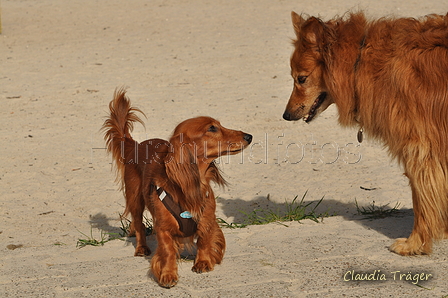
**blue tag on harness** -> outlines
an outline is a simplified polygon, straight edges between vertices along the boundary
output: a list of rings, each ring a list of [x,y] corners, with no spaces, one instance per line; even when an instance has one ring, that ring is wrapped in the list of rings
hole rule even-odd
[[[180,216],[180,217],[185,218],[192,218],[192,214],[188,211],[185,211],[181,213]]]
[[[179,226],[179,233],[175,235],[182,237],[189,237],[194,236],[197,230],[197,224],[192,215],[189,211],[182,212],[182,206],[177,202],[175,202],[173,198],[169,193],[165,192],[163,188],[155,186],[157,195],[165,207],[171,214],[177,222]]]

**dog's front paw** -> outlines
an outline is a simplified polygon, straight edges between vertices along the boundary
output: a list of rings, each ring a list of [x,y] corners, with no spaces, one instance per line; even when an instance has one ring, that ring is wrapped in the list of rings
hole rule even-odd
[[[151,251],[148,246],[137,246],[135,250],[134,256],[149,256],[151,253]]]
[[[409,238],[398,238],[389,248],[389,250],[400,255],[405,256],[417,255],[428,254],[431,252],[426,247],[420,243],[419,242],[415,243],[412,241],[408,241],[411,239]]]
[[[192,268],[192,271],[198,273],[202,273],[211,271],[215,268],[214,267],[211,262],[207,261],[197,261]]]
[[[162,273],[158,281],[159,285],[166,288],[170,288],[175,286],[177,284],[178,280],[178,275],[175,273]]]

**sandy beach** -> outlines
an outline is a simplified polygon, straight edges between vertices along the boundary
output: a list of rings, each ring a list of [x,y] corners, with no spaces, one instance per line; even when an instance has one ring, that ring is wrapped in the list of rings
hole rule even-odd
[[[289,64],[294,35],[290,18],[290,11],[319,16],[326,20],[352,9],[363,9],[369,17],[394,16],[416,17],[432,13],[447,14],[446,1],[434,0],[355,1],[217,0],[91,1],[1,0],[0,66],[0,169],[0,297],[448,297],[448,240],[437,242],[431,256],[403,257],[387,251],[395,238],[408,237],[413,225],[411,191],[402,170],[381,145],[368,139],[359,145],[356,138],[357,131],[338,127],[336,107],[331,107],[312,123],[283,121],[282,114],[292,89]],[[160,288],[148,273],[150,258],[133,257],[135,238],[109,241],[102,246],[77,247],[77,240],[91,234],[97,239],[108,233],[119,233],[121,225],[119,215],[124,209],[124,198],[117,188],[100,129],[115,88],[126,85],[131,102],[146,113],[145,128],[137,124],[133,135],[139,141],[155,137],[167,139],[178,122],[194,116],[206,115],[216,118],[226,127],[245,131],[253,135],[255,141],[241,154],[217,161],[230,185],[224,189],[216,188],[217,216],[229,223],[240,223],[253,209],[276,210],[297,196],[313,206],[323,197],[317,211],[331,214],[318,223],[310,220],[254,226],[236,229],[223,228],[227,243],[225,260],[210,273],[198,274],[191,271],[192,261],[179,261],[179,284],[171,289]],[[358,213],[355,202],[360,206],[400,205],[398,215],[377,219],[367,219]],[[155,251],[155,239],[153,234],[149,239],[151,250]],[[371,280],[356,280],[365,275]]]

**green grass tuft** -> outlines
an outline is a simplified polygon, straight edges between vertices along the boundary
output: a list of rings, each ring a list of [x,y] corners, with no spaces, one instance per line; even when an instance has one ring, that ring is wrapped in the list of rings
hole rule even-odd
[[[88,245],[95,246],[102,246],[106,243],[113,240],[117,239],[121,239],[122,241],[122,237],[119,234],[115,233],[107,233],[101,230],[100,233],[100,240],[95,239],[93,235],[93,229],[91,226],[90,236],[87,235],[83,233],[78,230],[82,235],[86,237],[85,239],[81,238],[78,238],[77,244],[76,246],[80,248],[84,247]]]
[[[129,232],[131,221],[123,216],[123,214],[119,214],[120,218],[121,225],[120,230],[122,231],[118,234],[122,237],[127,237],[129,236]],[[145,226],[146,236],[148,236],[152,234],[153,232],[153,227],[152,220],[147,218],[146,216],[143,216],[143,222]]]
[[[231,228],[242,228],[251,225],[261,225],[276,222],[285,225],[284,222],[299,221],[306,219],[312,220],[316,222],[322,221],[324,217],[329,217],[328,212],[322,213],[316,213],[316,208],[320,205],[324,198],[323,196],[314,206],[311,206],[314,202],[305,203],[304,200],[308,192],[306,192],[299,201],[297,195],[290,204],[286,201],[282,208],[277,208],[277,210],[270,210],[256,209],[249,213],[241,211],[246,217],[242,223],[229,223],[221,218],[218,218],[218,222],[222,227]]]
[[[375,219],[384,218],[396,215],[400,212],[399,208],[400,204],[398,201],[393,208],[389,208],[389,204],[387,204],[380,206],[375,206],[375,201],[371,202],[373,203],[366,207],[359,207],[357,200],[355,198],[355,203],[357,210],[358,214],[367,216],[366,217],[366,218],[371,219]]]
[[[93,246],[102,246],[106,243],[110,241],[118,239],[123,241],[125,237],[129,237],[129,230],[131,221],[123,216],[123,215],[119,213],[121,226],[119,233],[104,232],[103,230],[100,230],[100,236],[97,240],[93,235],[93,229],[91,226],[90,235],[86,235],[78,230],[85,238],[79,238],[76,246],[80,248],[84,247],[88,245]],[[144,222],[146,229],[146,236],[153,234],[153,228],[152,221],[145,216],[144,217]],[[58,243],[54,245],[59,245]]]

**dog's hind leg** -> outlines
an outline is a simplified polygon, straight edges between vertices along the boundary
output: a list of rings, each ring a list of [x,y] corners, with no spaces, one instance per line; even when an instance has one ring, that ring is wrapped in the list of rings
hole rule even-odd
[[[140,174],[134,164],[126,164],[124,179],[124,192],[126,200],[126,206],[124,216],[131,213],[132,221],[129,228],[129,236],[136,236],[136,246],[134,256],[141,256],[150,255],[151,252],[146,242],[146,229],[143,223],[143,213],[145,209],[145,202],[141,190],[141,179]]]
[[[129,229],[129,236],[136,236],[136,246],[134,256],[141,256],[150,255],[151,252],[146,242],[146,228],[143,223],[143,213],[145,209],[145,203],[143,197],[140,193],[140,189],[139,180],[135,180],[138,182],[131,185],[131,181],[127,181],[125,190],[126,202],[126,207],[124,215],[131,214],[132,220]]]
[[[141,206],[135,210],[130,211],[132,218],[132,220],[129,233],[130,235],[135,234],[136,240],[136,246],[134,256],[146,256],[152,254],[146,242],[146,228],[143,223],[143,219],[144,203],[142,198],[141,200]]]

